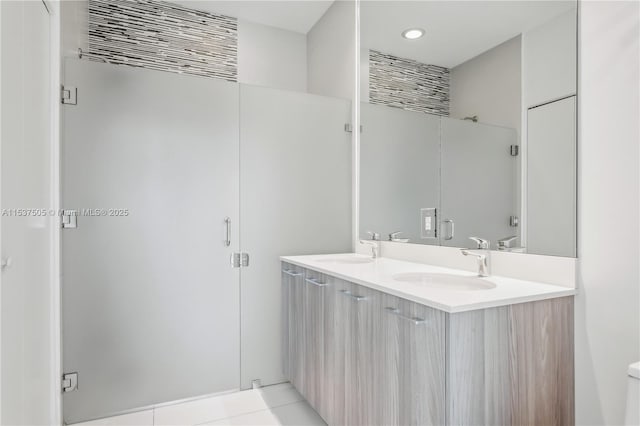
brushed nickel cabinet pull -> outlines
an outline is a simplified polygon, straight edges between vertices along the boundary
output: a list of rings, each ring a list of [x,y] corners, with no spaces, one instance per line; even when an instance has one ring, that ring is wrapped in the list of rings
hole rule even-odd
[[[389,313],[395,315],[399,318],[403,320],[408,321],[413,324],[416,325],[424,324],[427,322],[424,318],[416,317],[410,317],[402,315],[399,309],[391,307],[386,307],[385,310]]]
[[[365,296],[356,295],[352,294],[349,290],[341,290],[340,292],[344,295],[349,297],[353,299],[354,301],[359,302],[367,299],[366,298]]]
[[[321,287],[327,286],[328,284],[324,282],[319,282],[317,279],[313,278],[306,278],[305,281],[316,286]]]

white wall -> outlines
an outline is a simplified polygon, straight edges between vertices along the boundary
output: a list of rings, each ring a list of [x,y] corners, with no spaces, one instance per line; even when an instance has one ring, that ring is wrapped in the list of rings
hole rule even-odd
[[[310,93],[347,99],[353,99],[355,90],[355,72],[356,68],[355,57],[356,50],[355,29],[355,6],[353,1],[335,1],[323,16],[307,34],[307,49],[308,89]]]
[[[570,10],[545,24],[526,33],[522,37],[523,63],[523,95],[526,108],[576,93],[576,10]]]
[[[264,25],[243,21],[238,21],[238,81],[242,83],[303,92],[307,91],[307,40],[305,35],[298,33]]]
[[[576,424],[620,425],[623,421],[626,389],[626,370],[629,363],[640,360],[639,189],[640,108],[639,104],[640,80],[640,6],[638,2],[582,1],[580,14],[579,149],[579,293],[576,299],[575,323],[576,383]]]
[[[478,115],[480,122],[512,128],[516,129],[519,136],[521,127],[521,38],[518,36],[499,45],[490,50],[451,69],[450,92],[450,117],[460,119],[470,116]]]

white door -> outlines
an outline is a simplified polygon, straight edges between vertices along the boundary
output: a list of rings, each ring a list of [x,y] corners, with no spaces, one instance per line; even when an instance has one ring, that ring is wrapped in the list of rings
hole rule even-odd
[[[49,398],[51,387],[49,371],[50,355],[49,322],[51,225],[55,219],[48,212],[51,203],[50,74],[50,17],[43,3],[39,1],[10,2],[1,1],[1,93],[2,97],[1,114],[1,256],[6,265],[2,268],[1,291],[1,423],[9,425],[36,424],[49,424]]]

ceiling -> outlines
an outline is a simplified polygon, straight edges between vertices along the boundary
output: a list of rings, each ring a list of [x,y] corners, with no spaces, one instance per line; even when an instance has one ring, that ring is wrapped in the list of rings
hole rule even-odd
[[[576,1],[417,1],[397,1],[361,1],[360,19],[362,47],[426,63],[452,68],[520,34],[536,27],[563,13],[576,8]],[[407,40],[401,37],[402,30],[416,27],[426,30],[425,36],[416,40]]]
[[[213,0],[170,0],[174,3],[190,8],[235,17],[239,19],[301,33],[306,34],[323,15],[333,2],[333,0],[278,1],[264,0],[223,0],[219,1]]]

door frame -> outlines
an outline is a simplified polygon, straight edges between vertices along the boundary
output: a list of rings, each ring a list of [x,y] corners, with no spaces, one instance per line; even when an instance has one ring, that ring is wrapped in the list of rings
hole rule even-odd
[[[50,395],[50,424],[55,425],[62,425],[62,401],[61,382],[62,374],[61,315],[60,236],[61,229],[59,225],[60,218],[56,215],[50,217],[51,224],[50,253],[50,264],[51,296],[49,304],[50,308],[50,382],[51,386]],[[50,19],[50,64],[51,76],[50,81],[51,99],[50,138],[51,143],[50,172],[50,204],[56,213],[61,209],[60,202],[61,197],[60,186],[60,161],[61,105],[60,98],[62,55],[61,44],[61,0],[42,0],[49,13]]]
[[[53,425],[62,425],[60,384],[61,372],[61,359],[60,289],[60,271],[59,262],[60,256],[59,239],[60,233],[59,218],[56,214],[48,217],[50,224],[49,275],[51,288],[49,304],[49,313],[50,325],[48,334],[49,340],[49,378],[50,388],[48,393],[49,423]],[[60,68],[61,64],[60,53],[61,29],[60,2],[56,0],[41,0],[49,16],[49,46],[50,82],[49,86],[50,94],[50,113],[49,122],[50,144],[50,176],[49,185],[50,205],[57,213],[60,203],[59,181],[60,175],[59,159],[60,149]],[[2,278],[0,274],[0,286],[2,286]],[[0,85],[0,96],[3,91]],[[3,409],[0,405],[0,416]],[[0,113],[0,129],[2,125]],[[0,225],[0,237],[2,230]],[[0,349],[2,343],[0,338]]]

